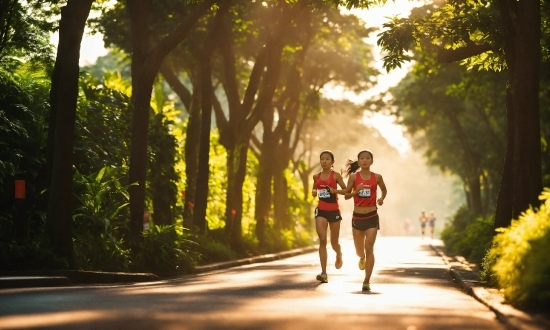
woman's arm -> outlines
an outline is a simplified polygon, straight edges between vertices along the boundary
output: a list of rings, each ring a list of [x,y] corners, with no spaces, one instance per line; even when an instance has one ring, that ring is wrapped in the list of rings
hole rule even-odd
[[[387,188],[384,181],[383,180],[382,176],[380,174],[376,174],[376,178],[377,184],[380,188],[382,193],[381,197],[377,200],[378,204],[379,205],[383,205],[384,200],[387,194]]]
[[[341,174],[335,172],[334,174],[335,180],[337,183],[342,189],[334,189],[330,188],[330,192],[333,193],[344,195],[346,192],[346,184],[345,184],[341,175]]]
[[[347,184],[345,192],[345,198],[346,200],[351,198],[358,193],[356,192],[352,192],[353,188],[355,182],[356,174],[350,174]]]
[[[313,176],[313,187],[311,193],[313,197],[317,197],[317,190],[315,186],[315,184],[317,176],[315,173]]]

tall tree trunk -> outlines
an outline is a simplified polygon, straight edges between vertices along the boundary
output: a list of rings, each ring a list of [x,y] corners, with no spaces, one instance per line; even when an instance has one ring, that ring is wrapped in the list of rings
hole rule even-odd
[[[540,120],[539,98],[540,60],[541,55],[540,40],[541,19],[540,14],[540,0],[523,0],[517,2],[516,22],[515,65],[512,87],[514,114],[514,183],[513,191],[514,195],[512,217],[516,218],[530,206],[538,207],[540,203],[538,198],[542,190],[541,151]]]
[[[217,31],[222,27],[223,19],[230,7],[230,3],[226,3],[217,13],[212,27],[202,46],[201,57],[198,61],[200,66],[201,98],[201,124],[198,159],[198,165],[196,195],[195,210],[193,218],[194,225],[198,228],[201,233],[206,233],[208,227],[206,215],[209,187],[210,166],[209,162],[211,122],[214,92],[212,84],[212,73],[211,60],[215,47],[215,41],[218,34]]]
[[[187,127],[185,144],[186,184],[184,210],[184,223],[185,227],[192,229],[197,225],[194,222],[194,211],[196,199],[196,193],[198,170],[198,153],[200,140],[201,126],[200,109],[201,111],[201,98],[202,100],[200,83],[194,82],[195,89],[193,91]],[[201,77],[196,80],[200,81]]]
[[[509,226],[512,219],[517,217],[531,205],[539,206],[538,196],[542,189],[541,154],[539,98],[540,34],[540,2],[535,0],[515,1],[499,0],[499,8],[506,35],[505,49],[505,57],[508,67],[509,84],[507,88],[507,148],[495,216],[495,229]]]
[[[51,110],[50,117],[50,125],[48,133],[47,172],[50,187],[47,212],[46,229],[56,254],[66,259],[70,268],[74,268],[74,254],[72,242],[72,201],[73,151],[74,131],[78,93],[80,47],[86,21],[90,12],[93,0],[69,0],[65,6],[61,8],[61,18],[59,28],[59,42],[56,60],[52,77],[52,85],[50,93]]]
[[[514,155],[514,113],[512,89],[512,81],[514,76],[515,66],[515,29],[511,14],[512,8],[508,4],[508,0],[499,0],[499,10],[505,35],[505,40],[504,53],[508,71],[507,69],[508,80],[506,86],[506,120],[507,124],[506,135],[506,149],[496,207],[494,228],[496,234],[496,229],[508,227],[512,221],[513,199],[513,183],[514,167],[513,163]]]
[[[129,187],[130,199],[130,228],[133,253],[138,252],[139,247],[138,243],[143,229],[143,219],[145,196],[145,190],[149,112],[152,89],[154,80],[165,57],[180,43],[185,39],[198,20],[207,13],[216,0],[206,0],[197,5],[180,25],[151,49],[146,41],[149,40],[148,21],[148,10],[152,0],[127,0],[127,7],[130,18],[132,45],[132,103],[130,107],[133,111],[129,177],[131,184],[137,181],[138,185]]]

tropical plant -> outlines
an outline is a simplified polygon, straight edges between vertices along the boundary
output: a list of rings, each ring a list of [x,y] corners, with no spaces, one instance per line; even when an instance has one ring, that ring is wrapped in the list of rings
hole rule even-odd
[[[188,273],[192,270],[198,259],[199,255],[195,252],[197,243],[191,240],[182,232],[179,233],[175,225],[162,226],[154,225],[143,233],[143,239],[140,240],[139,251],[135,259],[135,263],[132,268],[134,271],[144,271],[162,274]]]
[[[74,233],[75,259],[77,268],[88,270],[99,270],[124,271],[129,269],[129,251],[124,245],[122,233],[127,230],[126,225],[127,213],[123,215],[120,211],[128,206],[129,196],[127,190],[130,185],[122,186],[120,180],[125,174],[120,168],[104,167],[96,173],[88,175],[83,175],[76,171],[74,177],[74,187],[76,200],[78,205],[73,213],[74,225]]]

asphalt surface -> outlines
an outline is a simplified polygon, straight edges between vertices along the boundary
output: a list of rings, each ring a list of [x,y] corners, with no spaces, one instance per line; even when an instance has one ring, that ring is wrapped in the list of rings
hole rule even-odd
[[[510,326],[488,306],[463,290],[463,283],[449,275],[450,263],[437,250],[440,242],[422,241],[418,238],[392,237],[379,237],[375,246],[376,264],[371,282],[372,293],[361,292],[363,273],[357,267],[357,261],[351,241],[343,241],[344,265],[340,270],[333,269],[334,255],[329,246],[329,283],[320,284],[314,279],[320,270],[317,252],[312,252],[277,260],[277,256],[268,256],[275,261],[265,262],[260,258],[241,266],[215,270],[168,280],[119,284],[75,285],[60,287],[18,288],[0,290],[0,329],[234,329],[331,329],[338,327],[349,329],[505,329]]]

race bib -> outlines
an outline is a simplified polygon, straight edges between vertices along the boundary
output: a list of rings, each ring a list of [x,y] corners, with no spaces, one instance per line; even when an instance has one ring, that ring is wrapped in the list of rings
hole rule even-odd
[[[319,191],[318,189],[318,194],[319,198],[323,199],[324,198],[330,198],[330,191],[329,193],[328,189],[320,189]]]
[[[367,198],[371,196],[371,192],[370,188],[366,188],[366,189],[359,190],[358,192],[358,196],[362,198]]]

